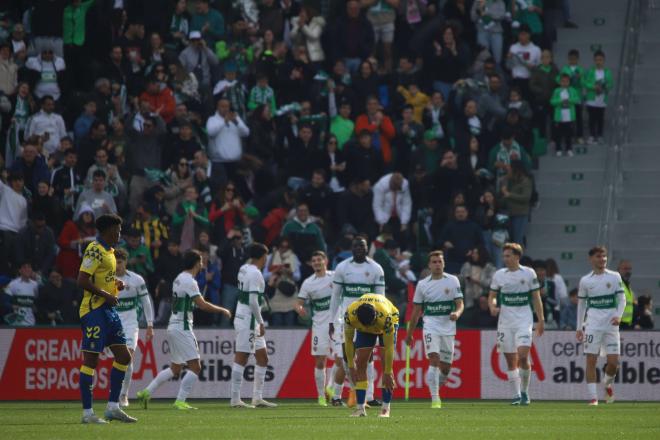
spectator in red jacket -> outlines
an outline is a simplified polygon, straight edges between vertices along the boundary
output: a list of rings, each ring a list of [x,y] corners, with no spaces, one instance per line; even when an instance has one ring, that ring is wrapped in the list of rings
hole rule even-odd
[[[392,162],[392,151],[391,142],[394,138],[396,133],[394,125],[389,117],[384,115],[382,107],[377,97],[371,96],[367,98],[366,107],[367,113],[359,116],[356,121],[355,128],[355,133],[358,134],[363,130],[369,131],[373,137],[372,144],[382,155],[386,170]]]
[[[147,81],[145,91],[140,96],[140,101],[148,103],[150,107],[151,112],[158,114],[166,123],[170,123],[174,119],[176,103],[172,90],[166,86],[159,83],[156,78],[152,77]]]

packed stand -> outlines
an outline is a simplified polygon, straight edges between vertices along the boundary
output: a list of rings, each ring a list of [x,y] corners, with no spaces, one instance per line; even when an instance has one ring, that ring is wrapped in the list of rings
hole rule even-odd
[[[300,325],[294,299],[301,282],[312,273],[309,261],[313,250],[326,250],[333,265],[350,256],[351,238],[362,233],[372,242],[371,256],[384,267],[389,297],[403,307],[408,301],[409,287],[424,275],[424,255],[432,248],[446,251],[447,271],[461,276],[469,311],[465,326],[494,327],[484,296],[495,268],[502,267],[500,247],[506,240],[524,243],[527,222],[537,197],[531,172],[548,145],[555,145],[557,155],[572,155],[572,140],[583,141],[583,105],[588,109],[589,143],[598,141],[612,79],[603,54],[597,51],[593,68],[573,50],[560,71],[551,52],[558,22],[571,27],[567,0],[438,0],[333,0],[157,1],[51,0],[11,2],[0,18],[0,106],[2,125],[2,182],[0,186],[0,274],[6,287],[2,305],[5,322],[18,325],[76,323],[79,297],[74,282],[85,246],[95,237],[94,219],[105,213],[119,213],[125,220],[122,245],[128,253],[128,269],[144,276],[155,303],[156,324],[165,324],[170,313],[172,280],[181,269],[181,254],[192,247],[203,252],[205,268],[197,278],[207,300],[233,310],[238,297],[237,271],[245,259],[246,245],[259,240],[272,249],[265,272],[271,325]],[[199,315],[198,323],[227,326],[230,322]],[[549,302],[560,323],[559,304]]]

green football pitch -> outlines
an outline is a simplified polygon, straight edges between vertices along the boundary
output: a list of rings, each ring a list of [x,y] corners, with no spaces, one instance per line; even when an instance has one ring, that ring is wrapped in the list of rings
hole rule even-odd
[[[534,402],[528,407],[510,407],[506,402],[488,401],[445,401],[442,410],[431,410],[428,401],[393,402],[391,419],[378,419],[376,409],[370,409],[368,418],[350,419],[351,408],[321,408],[311,401],[295,400],[279,401],[280,407],[273,409],[230,409],[227,401],[191,400],[191,404],[200,409],[192,411],[176,411],[171,406],[171,401],[152,401],[147,411],[134,404],[126,411],[139,419],[137,424],[122,424],[118,422],[100,426],[81,425],[79,404],[71,402],[22,402],[0,403],[0,430],[2,438],[8,440],[31,439],[108,439],[117,440],[140,439],[176,440],[229,439],[285,439],[289,440],[342,439],[405,439],[410,440],[443,438],[488,440],[492,438],[537,440],[542,439],[660,439],[660,403],[636,403],[618,402],[611,405],[602,404],[597,407],[588,407],[584,402]],[[102,414],[104,405],[99,402],[95,407],[97,413]]]

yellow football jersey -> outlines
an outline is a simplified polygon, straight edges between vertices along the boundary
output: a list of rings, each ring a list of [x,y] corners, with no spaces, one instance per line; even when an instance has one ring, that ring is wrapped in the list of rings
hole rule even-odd
[[[396,327],[399,323],[399,311],[385,296],[376,294],[365,294],[349,306],[345,314],[345,324],[361,332],[379,335],[393,333]],[[357,310],[361,305],[366,303],[373,305],[376,311],[376,320],[372,325],[366,326],[359,322],[357,315]]]
[[[118,292],[115,281],[116,267],[116,261],[113,248],[104,246],[100,241],[96,240],[87,246],[83,256],[80,271],[90,275],[92,283],[98,288],[114,295],[118,296]],[[81,317],[104,304],[106,299],[85,290],[79,313]]]

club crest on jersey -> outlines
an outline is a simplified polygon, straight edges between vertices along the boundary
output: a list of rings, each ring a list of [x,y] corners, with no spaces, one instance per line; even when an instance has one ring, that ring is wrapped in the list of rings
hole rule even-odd
[[[606,285],[608,289],[612,287],[611,285],[612,284],[608,282]]]
[[[445,288],[445,294],[449,295],[448,294],[450,293],[450,289],[449,288]]]
[[[520,281],[521,284],[524,284],[525,281],[522,279]]]
[[[365,271],[365,276],[368,277],[369,277],[370,273],[367,271],[366,273]]]

